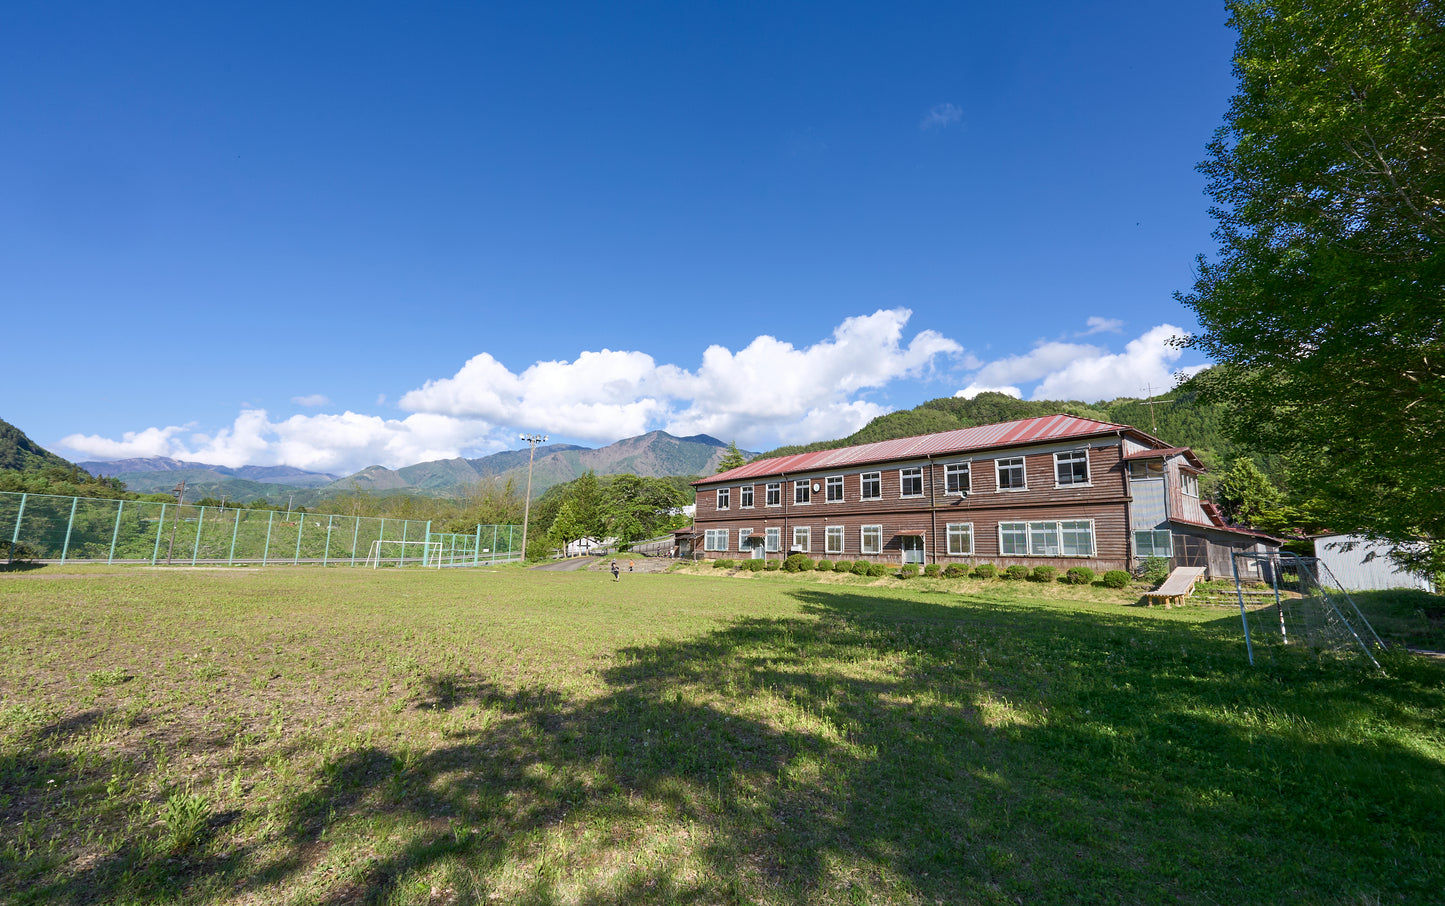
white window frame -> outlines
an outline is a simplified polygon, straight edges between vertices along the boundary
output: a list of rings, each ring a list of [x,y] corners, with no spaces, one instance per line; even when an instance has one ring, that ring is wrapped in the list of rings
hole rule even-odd
[[[716,509],[720,511],[730,509],[730,488],[717,488]]]
[[[1191,472],[1180,470],[1181,486],[1181,490],[1184,495],[1199,498],[1199,489],[1197,476]]]
[[[999,556],[1027,556],[1029,551],[1028,526],[1027,522],[1000,522],[997,527],[999,538]]]
[[[920,498],[924,496],[923,468],[920,466],[899,468],[898,472],[900,483],[900,499]],[[908,483],[916,479],[917,492],[912,493],[907,492]]]
[[[810,552],[811,548],[811,534],[810,527],[804,526],[794,526],[793,533],[793,543],[790,550],[799,551],[806,553]]]
[[[765,505],[768,507],[781,507],[782,481],[776,482],[765,483]]]
[[[860,526],[860,553],[877,555],[882,553],[883,541],[881,524]],[[873,539],[872,545],[869,544],[870,535]]]
[[[945,494],[953,496],[965,496],[971,493],[971,464],[967,462],[961,463],[951,463],[945,464]],[[962,474],[962,490],[956,488],[957,483],[954,478]]]
[[[729,550],[728,545],[728,540],[729,530],[725,529],[707,529],[705,532],[705,539],[704,550],[710,552],[725,552]]]
[[[971,556],[973,552],[973,523],[946,523],[947,552],[948,556]]]
[[[1089,458],[1087,449],[1055,452],[1053,456],[1054,460],[1055,488],[1092,487]],[[1083,465],[1083,476],[1081,480],[1076,477],[1076,465],[1080,461]]]
[[[1140,559],[1146,559],[1150,557],[1159,557],[1172,558],[1172,532],[1167,529],[1156,529],[1154,530],[1138,530],[1133,533],[1135,556]],[[1141,537],[1148,537],[1148,545],[1140,544]],[[1159,552],[1159,543],[1162,537],[1164,552]]]
[[[881,471],[874,471],[860,473],[860,499],[865,500],[869,500],[882,499],[882,492]],[[870,482],[876,484],[876,491],[872,494],[868,494],[868,486]]]
[[[1039,520],[1024,522],[999,522],[999,556],[1025,556],[1059,558],[1089,558],[1095,556],[1096,546],[1095,524],[1093,519],[1067,520]],[[1082,550],[1077,542],[1086,537],[1088,544],[1087,551]]]
[[[781,547],[781,531],[780,527],[770,527],[765,529],[765,552],[779,552]]]
[[[1015,492],[1028,490],[1027,483],[1026,456],[1000,458],[995,460],[996,480],[996,492]],[[1006,470],[1011,472],[1016,468],[1022,477],[1022,485],[1006,487],[1004,485],[1003,476]]]
[[[1067,557],[1093,557],[1095,550],[1094,525],[1093,520],[1059,520],[1059,529],[1061,548],[1060,556]],[[1086,535],[1088,544],[1087,550],[1081,550],[1077,544],[1071,544],[1071,536],[1076,540]]]
[[[825,531],[825,552],[829,554],[841,554],[844,552],[845,538],[845,527],[841,526],[828,526]]]
[[[754,487],[751,485],[746,485],[740,488],[740,508],[753,508],[754,504]]]
[[[737,545],[737,551],[743,552],[748,550],[748,540],[752,533],[751,529],[744,528],[738,530]]]
[[[825,503],[837,503],[844,502],[844,479],[842,475],[836,476],[828,476],[825,480]]]
[[[811,479],[794,480],[794,505],[810,505],[811,499]]]

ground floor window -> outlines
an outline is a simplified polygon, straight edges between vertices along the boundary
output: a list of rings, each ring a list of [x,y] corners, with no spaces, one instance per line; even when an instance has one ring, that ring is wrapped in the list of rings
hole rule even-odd
[[[1093,521],[1089,520],[1058,521],[1008,522],[999,524],[1000,554],[1004,556],[1046,556],[1085,557],[1094,555]]]
[[[841,554],[844,549],[844,526],[829,526],[826,530],[825,543],[826,553],[831,554]]]
[[[724,529],[709,529],[705,531],[705,540],[704,551],[724,551],[728,550],[728,530]]]
[[[972,555],[973,551],[972,534],[972,523],[947,524],[947,551],[950,556]]]
[[[882,525],[868,525],[861,527],[860,538],[860,551],[864,554],[880,554],[882,550]]]
[[[752,529],[738,529],[738,551],[744,551],[748,550],[748,544]]]
[[[805,553],[810,551],[810,528],[806,527],[794,527],[793,549]]]
[[[1136,556],[1140,558],[1161,557],[1168,558],[1172,557],[1172,533],[1168,530],[1145,530],[1134,532],[1135,550]]]
[[[768,552],[776,552],[780,551],[781,539],[780,540],[781,529],[776,527],[766,528],[765,537],[765,550]]]

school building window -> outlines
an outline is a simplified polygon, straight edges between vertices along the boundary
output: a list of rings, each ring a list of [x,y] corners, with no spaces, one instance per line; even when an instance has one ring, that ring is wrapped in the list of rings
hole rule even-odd
[[[843,553],[844,547],[844,526],[830,526],[826,528],[825,543],[826,553],[833,554],[839,554]]]
[[[958,556],[971,555],[973,551],[972,536],[972,523],[946,524],[947,538],[947,551],[949,555]]]
[[[945,493],[952,495],[962,495],[970,492],[970,463],[952,463],[945,466]]]
[[[921,467],[911,467],[899,470],[901,491],[900,496],[905,498],[912,497],[919,497],[923,495],[923,471]]]
[[[860,534],[860,551],[864,554],[879,554],[882,550],[882,525],[866,525],[861,527]]]

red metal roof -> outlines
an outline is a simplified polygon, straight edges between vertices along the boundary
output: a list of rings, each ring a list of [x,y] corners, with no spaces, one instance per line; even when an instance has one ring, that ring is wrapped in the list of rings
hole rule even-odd
[[[695,485],[718,483],[753,478],[848,467],[870,463],[955,454],[1036,443],[1109,434],[1126,431],[1137,436],[1145,436],[1131,427],[1066,415],[1052,415],[906,438],[878,442],[836,449],[795,454],[750,462],[740,467],[695,481]]]

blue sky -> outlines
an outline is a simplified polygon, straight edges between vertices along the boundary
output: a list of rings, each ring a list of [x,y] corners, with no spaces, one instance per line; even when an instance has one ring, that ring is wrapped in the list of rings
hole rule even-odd
[[[1192,285],[1195,255],[1214,249],[1198,163],[1234,89],[1223,3],[1106,3],[139,4],[12,4],[0,33],[0,310],[6,311],[0,416],[74,461],[158,454],[225,464],[285,464],[337,473],[517,447],[522,430],[593,446],[661,427],[675,434],[708,433],[750,449],[843,436],[882,412],[985,387],[1041,398],[1103,399],[1143,393],[1207,362],[1165,342],[1195,323],[1171,295]]]

